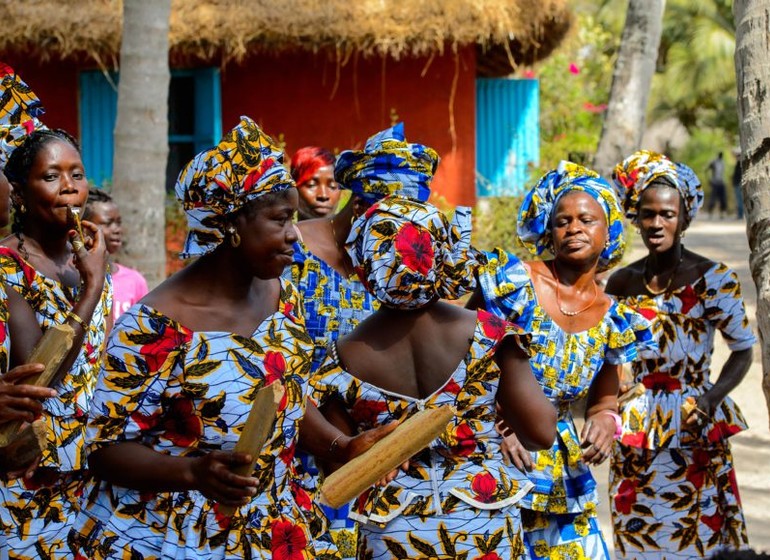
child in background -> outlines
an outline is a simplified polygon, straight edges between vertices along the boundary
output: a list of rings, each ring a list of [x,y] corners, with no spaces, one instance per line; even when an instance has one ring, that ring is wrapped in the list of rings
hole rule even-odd
[[[119,210],[111,196],[102,190],[91,187],[89,192],[83,219],[90,221],[96,225],[103,233],[109,254],[114,255],[122,248],[122,222]],[[123,313],[148,293],[147,282],[140,272],[127,266],[119,264],[110,259],[110,267],[113,284],[113,319],[116,320]]]

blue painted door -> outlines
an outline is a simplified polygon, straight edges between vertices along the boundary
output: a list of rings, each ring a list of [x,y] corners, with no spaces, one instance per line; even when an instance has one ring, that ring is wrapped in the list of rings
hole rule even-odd
[[[478,197],[497,196],[513,196],[522,194],[530,180],[530,170],[539,164],[539,85],[538,80],[502,78],[478,78],[476,83],[476,193]]]
[[[218,68],[202,68],[187,70],[172,70],[169,92],[169,159],[167,169],[167,189],[172,186],[182,166],[200,151],[217,143],[221,137],[221,108],[220,73]],[[81,144],[84,163],[89,180],[98,186],[109,185],[112,175],[114,147],[113,135],[116,119],[118,74],[106,75],[99,71],[83,71],[79,77],[80,96],[79,105]]]

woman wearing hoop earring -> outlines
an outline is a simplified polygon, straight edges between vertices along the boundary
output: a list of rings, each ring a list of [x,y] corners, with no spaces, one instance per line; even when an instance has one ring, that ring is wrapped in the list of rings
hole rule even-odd
[[[606,290],[650,319],[660,347],[659,358],[634,362],[633,373],[640,392],[621,407],[623,433],[611,459],[610,488],[616,558],[704,558],[723,548],[745,548],[748,543],[728,438],[746,428],[745,420],[728,395],[744,377],[750,365],[755,338],[748,323],[737,274],[725,266],[690,251],[681,244],[684,233],[704,201],[701,183],[690,168],[651,151],[638,151],[616,167],[613,178],[628,218],[637,224],[649,255],[613,273]],[[716,330],[721,332],[732,352],[715,384],[710,382],[710,364]]]
[[[541,388],[558,409],[557,437],[550,448],[529,454],[505,425],[499,427],[507,434],[508,454],[515,467],[526,470],[535,487],[521,502],[524,540],[529,558],[578,557],[597,559],[610,557],[596,518],[597,491],[589,466],[599,464],[608,457],[620,424],[617,412],[618,375],[620,364],[635,360],[640,353],[655,349],[648,323],[641,315],[607,297],[597,285],[597,272],[606,270],[620,260],[625,247],[621,209],[611,186],[594,172],[570,162],[561,162],[557,169],[547,172],[525,197],[519,212],[517,230],[520,241],[535,257],[549,251],[554,259],[524,262],[500,249],[488,254],[488,262],[478,270],[479,287],[467,307],[482,307],[531,333],[530,364]],[[585,425],[579,434],[570,411],[571,403],[586,397]]]

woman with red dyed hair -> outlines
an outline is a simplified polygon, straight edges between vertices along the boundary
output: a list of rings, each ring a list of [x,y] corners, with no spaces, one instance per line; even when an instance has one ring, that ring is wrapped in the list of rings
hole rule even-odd
[[[291,174],[296,184],[299,196],[298,209],[298,221],[326,217],[334,212],[340,197],[340,188],[334,177],[334,155],[325,148],[310,146],[301,148],[295,153],[291,160]]]

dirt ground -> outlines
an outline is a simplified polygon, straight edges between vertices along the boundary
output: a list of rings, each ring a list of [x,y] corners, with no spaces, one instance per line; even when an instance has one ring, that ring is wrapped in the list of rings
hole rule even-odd
[[[749,424],[749,430],[735,436],[731,440],[740,492],[747,522],[750,546],[758,551],[770,552],[770,430],[768,426],[768,415],[761,385],[762,376],[759,345],[754,347],[754,361],[746,377],[739,387],[734,390],[731,396],[741,409]],[[749,252],[744,221],[710,220],[699,217],[686,233],[684,243],[687,248],[714,260],[723,262],[735,270],[740,278],[750,320],[756,334],[756,290],[750,275],[748,260]],[[612,547],[612,535],[607,492],[608,469],[605,464],[593,472],[600,486],[601,503],[599,510],[600,520],[608,545]],[[712,381],[716,378],[730,352],[718,334],[712,364]],[[645,250],[637,235],[635,241],[625,260],[629,262],[644,256]]]

